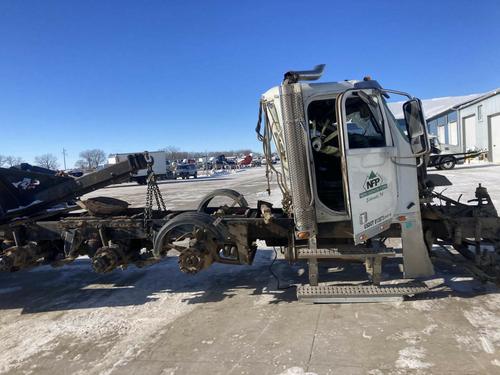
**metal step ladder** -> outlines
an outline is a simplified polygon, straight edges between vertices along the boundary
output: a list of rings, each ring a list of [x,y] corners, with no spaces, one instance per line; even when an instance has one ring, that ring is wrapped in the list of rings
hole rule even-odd
[[[325,248],[312,249],[310,248],[298,248],[297,253],[298,259],[308,259],[312,258],[321,259],[363,259],[371,257],[392,257],[398,254],[391,248],[385,248],[382,250],[377,250],[369,248],[363,248],[351,246],[347,247]]]
[[[382,259],[396,256],[397,254],[392,248],[376,248],[356,247],[352,246],[341,246],[333,248],[297,248],[297,259],[301,259],[308,260],[309,282],[311,286],[318,286],[318,259],[338,259],[364,261],[367,272],[370,276],[374,284],[378,285],[381,281],[382,265]]]
[[[362,303],[385,302],[395,302],[402,301],[405,296],[410,296],[421,293],[427,292],[428,288],[425,284],[417,282],[410,283],[385,285],[320,285],[316,286],[302,285],[297,288],[297,297],[299,301],[311,303]]]
[[[302,285],[297,288],[297,296],[299,301],[313,303],[336,303],[389,302],[402,301],[404,297],[426,292],[428,288],[425,284],[417,282],[406,282],[399,284],[391,284],[381,285],[382,263],[385,258],[395,257],[398,253],[393,248],[379,247],[368,248],[350,245],[341,246],[333,248],[297,248],[297,259],[307,260],[309,271],[309,285]],[[367,273],[371,279],[372,284],[320,284],[318,274],[318,261],[327,259],[354,260],[364,262]]]

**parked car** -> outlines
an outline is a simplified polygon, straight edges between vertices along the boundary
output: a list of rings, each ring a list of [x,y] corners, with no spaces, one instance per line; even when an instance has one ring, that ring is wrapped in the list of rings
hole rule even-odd
[[[221,154],[213,159],[212,164],[213,162],[213,167],[218,169],[223,168],[227,163],[227,161],[225,155]]]
[[[178,164],[176,168],[175,175],[176,180],[178,178],[187,179],[192,176],[192,177],[197,178],[197,168],[195,164]]]
[[[254,167],[260,167],[262,164],[262,159],[258,158],[260,159],[253,159],[251,163],[251,166]]]

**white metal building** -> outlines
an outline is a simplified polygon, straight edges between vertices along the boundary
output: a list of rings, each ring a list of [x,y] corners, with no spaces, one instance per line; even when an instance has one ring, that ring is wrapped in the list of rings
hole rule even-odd
[[[461,105],[457,110],[460,121],[463,140],[463,145],[465,150],[474,149],[484,149],[489,151],[488,157],[490,161],[496,162],[500,163],[500,89],[490,92],[471,102]]]
[[[473,150],[488,150],[488,159],[493,162],[500,163],[500,88],[487,93],[462,96],[450,97],[422,100],[423,107],[430,133],[437,136],[442,144],[446,144],[451,151],[462,152]],[[396,118],[400,119],[403,117],[400,103],[388,103]]]

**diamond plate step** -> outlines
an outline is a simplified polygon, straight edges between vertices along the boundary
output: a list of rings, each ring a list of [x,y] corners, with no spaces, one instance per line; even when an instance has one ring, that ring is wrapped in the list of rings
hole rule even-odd
[[[397,255],[392,249],[388,249],[376,250],[364,248],[357,248],[352,247],[348,248],[327,249],[329,248],[316,249],[302,248],[298,249],[298,259],[303,259],[316,258],[320,259],[333,258],[346,258],[344,259],[353,258],[363,258],[376,256],[387,257],[393,257]]]
[[[299,301],[315,303],[331,303],[374,302],[401,301],[404,296],[412,295],[427,292],[429,287],[422,283],[407,283],[399,285],[383,285],[379,286],[373,285],[320,285],[316,286],[302,285],[297,288],[297,296]]]

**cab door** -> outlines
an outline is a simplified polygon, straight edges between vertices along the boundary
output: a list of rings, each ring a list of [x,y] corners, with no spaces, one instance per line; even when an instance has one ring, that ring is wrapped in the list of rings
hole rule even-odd
[[[353,238],[356,245],[375,236],[388,228],[394,216],[398,196],[396,166],[391,159],[395,154],[389,127],[380,106],[381,99],[373,90],[350,90],[341,94],[337,102],[337,115],[340,123],[344,161],[344,169],[345,183],[348,192],[350,213],[353,230]]]

